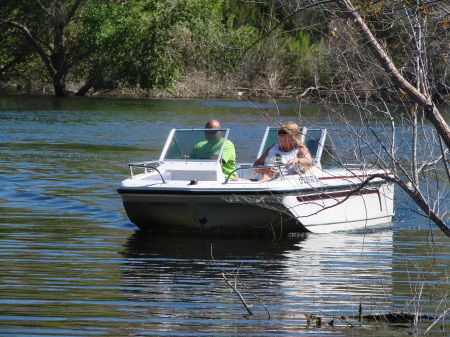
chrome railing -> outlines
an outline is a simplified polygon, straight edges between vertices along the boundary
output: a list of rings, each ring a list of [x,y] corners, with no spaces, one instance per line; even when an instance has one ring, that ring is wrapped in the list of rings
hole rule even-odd
[[[159,166],[163,163],[160,161],[152,161],[150,162],[129,163],[128,165],[130,170],[131,177],[134,177],[135,174],[133,169],[136,168],[143,168],[145,173],[149,173],[150,172],[155,171],[159,174],[161,178],[163,183],[165,184],[166,182],[162,174],[157,168],[157,166]]]

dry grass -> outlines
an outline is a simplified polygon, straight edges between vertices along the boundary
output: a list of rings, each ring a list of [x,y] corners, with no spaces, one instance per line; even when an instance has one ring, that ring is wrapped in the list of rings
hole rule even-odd
[[[176,82],[172,88],[146,90],[134,88],[124,88],[102,93],[91,93],[91,95],[108,95],[121,97],[144,98],[182,98],[221,99],[232,99],[248,97],[258,98],[287,97],[293,97],[301,90],[291,86],[287,88],[282,88],[280,83],[272,76],[268,78],[258,77],[249,84],[245,83],[239,79],[239,75],[234,76],[226,75],[220,76],[216,74],[211,75],[205,72],[195,71],[183,76]]]

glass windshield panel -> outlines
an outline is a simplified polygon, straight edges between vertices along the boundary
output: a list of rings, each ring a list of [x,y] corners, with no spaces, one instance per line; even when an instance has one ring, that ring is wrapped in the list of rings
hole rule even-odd
[[[221,158],[224,144],[228,131],[223,129],[199,129],[195,130],[175,130],[171,138],[166,145],[162,160],[175,160],[179,159],[184,160],[198,160],[217,161]]]
[[[266,136],[261,147],[257,157],[259,158],[269,147],[273,145],[278,143],[278,135],[277,137],[278,128],[274,128],[270,127],[266,132]]]
[[[321,139],[322,135],[322,130],[320,129],[308,129],[306,135],[304,142],[304,143],[308,148],[311,155],[313,159],[316,158],[317,160],[320,159],[315,157],[317,157]]]
[[[321,163],[323,168],[327,169],[336,168],[342,167],[341,161],[338,154],[335,150],[334,146],[329,136],[327,136],[324,144],[324,148],[322,154]]]

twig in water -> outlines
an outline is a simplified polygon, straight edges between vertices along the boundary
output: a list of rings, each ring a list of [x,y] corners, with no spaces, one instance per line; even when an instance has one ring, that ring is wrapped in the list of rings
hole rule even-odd
[[[222,276],[225,281],[239,297],[246,308],[249,314],[249,315],[253,315],[253,313],[249,306],[246,302],[242,295],[241,294],[237,289],[237,287],[232,285],[226,277],[224,273],[222,271]]]
[[[265,305],[259,297],[249,288],[244,284],[238,275],[237,278],[239,281],[245,288],[248,291],[259,301],[264,308],[268,314],[269,318],[270,321],[271,317],[271,316],[269,311]]]
[[[434,322],[428,327],[424,333],[425,336],[431,328],[447,313],[450,309],[450,308],[448,308],[437,318],[436,318]]]
[[[222,277],[225,281],[231,288],[239,297],[246,308],[249,314],[249,315],[253,315],[253,313],[251,309],[250,310],[251,305],[248,305],[245,300],[241,293],[237,290],[237,279],[243,285],[245,289],[251,293],[261,304],[265,309],[269,316],[269,320],[271,318],[270,313],[267,308],[262,301],[252,290],[248,288],[240,278],[238,274],[235,277],[235,285],[233,286],[230,281],[229,281],[225,275],[225,273],[216,262],[213,255],[213,246],[211,243],[211,257],[215,265],[219,268],[220,268]],[[239,268],[238,271],[239,273]]]

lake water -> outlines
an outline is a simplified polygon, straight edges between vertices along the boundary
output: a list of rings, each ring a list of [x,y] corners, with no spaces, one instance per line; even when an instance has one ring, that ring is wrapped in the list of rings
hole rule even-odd
[[[422,217],[399,205],[392,227],[370,233],[327,234],[293,238],[268,238],[152,236],[138,231],[127,218],[116,190],[120,181],[128,177],[128,162],[157,158],[171,127],[202,127],[209,118],[218,118],[224,127],[231,128],[230,138],[235,143],[239,161],[253,161],[262,135],[271,118],[295,119],[299,108],[294,104],[252,104],[242,101],[133,100],[90,98],[0,97],[0,336],[362,336],[405,336],[423,333],[434,321],[421,318],[417,331],[410,323],[383,323],[377,315],[375,320],[357,320],[360,306],[363,314],[415,313],[437,317],[449,309],[450,241]],[[326,126],[326,120],[321,117],[319,105],[303,107],[302,113],[311,123]],[[448,312],[428,331],[427,336],[449,336]],[[225,280],[235,285],[251,310],[252,316]]]

